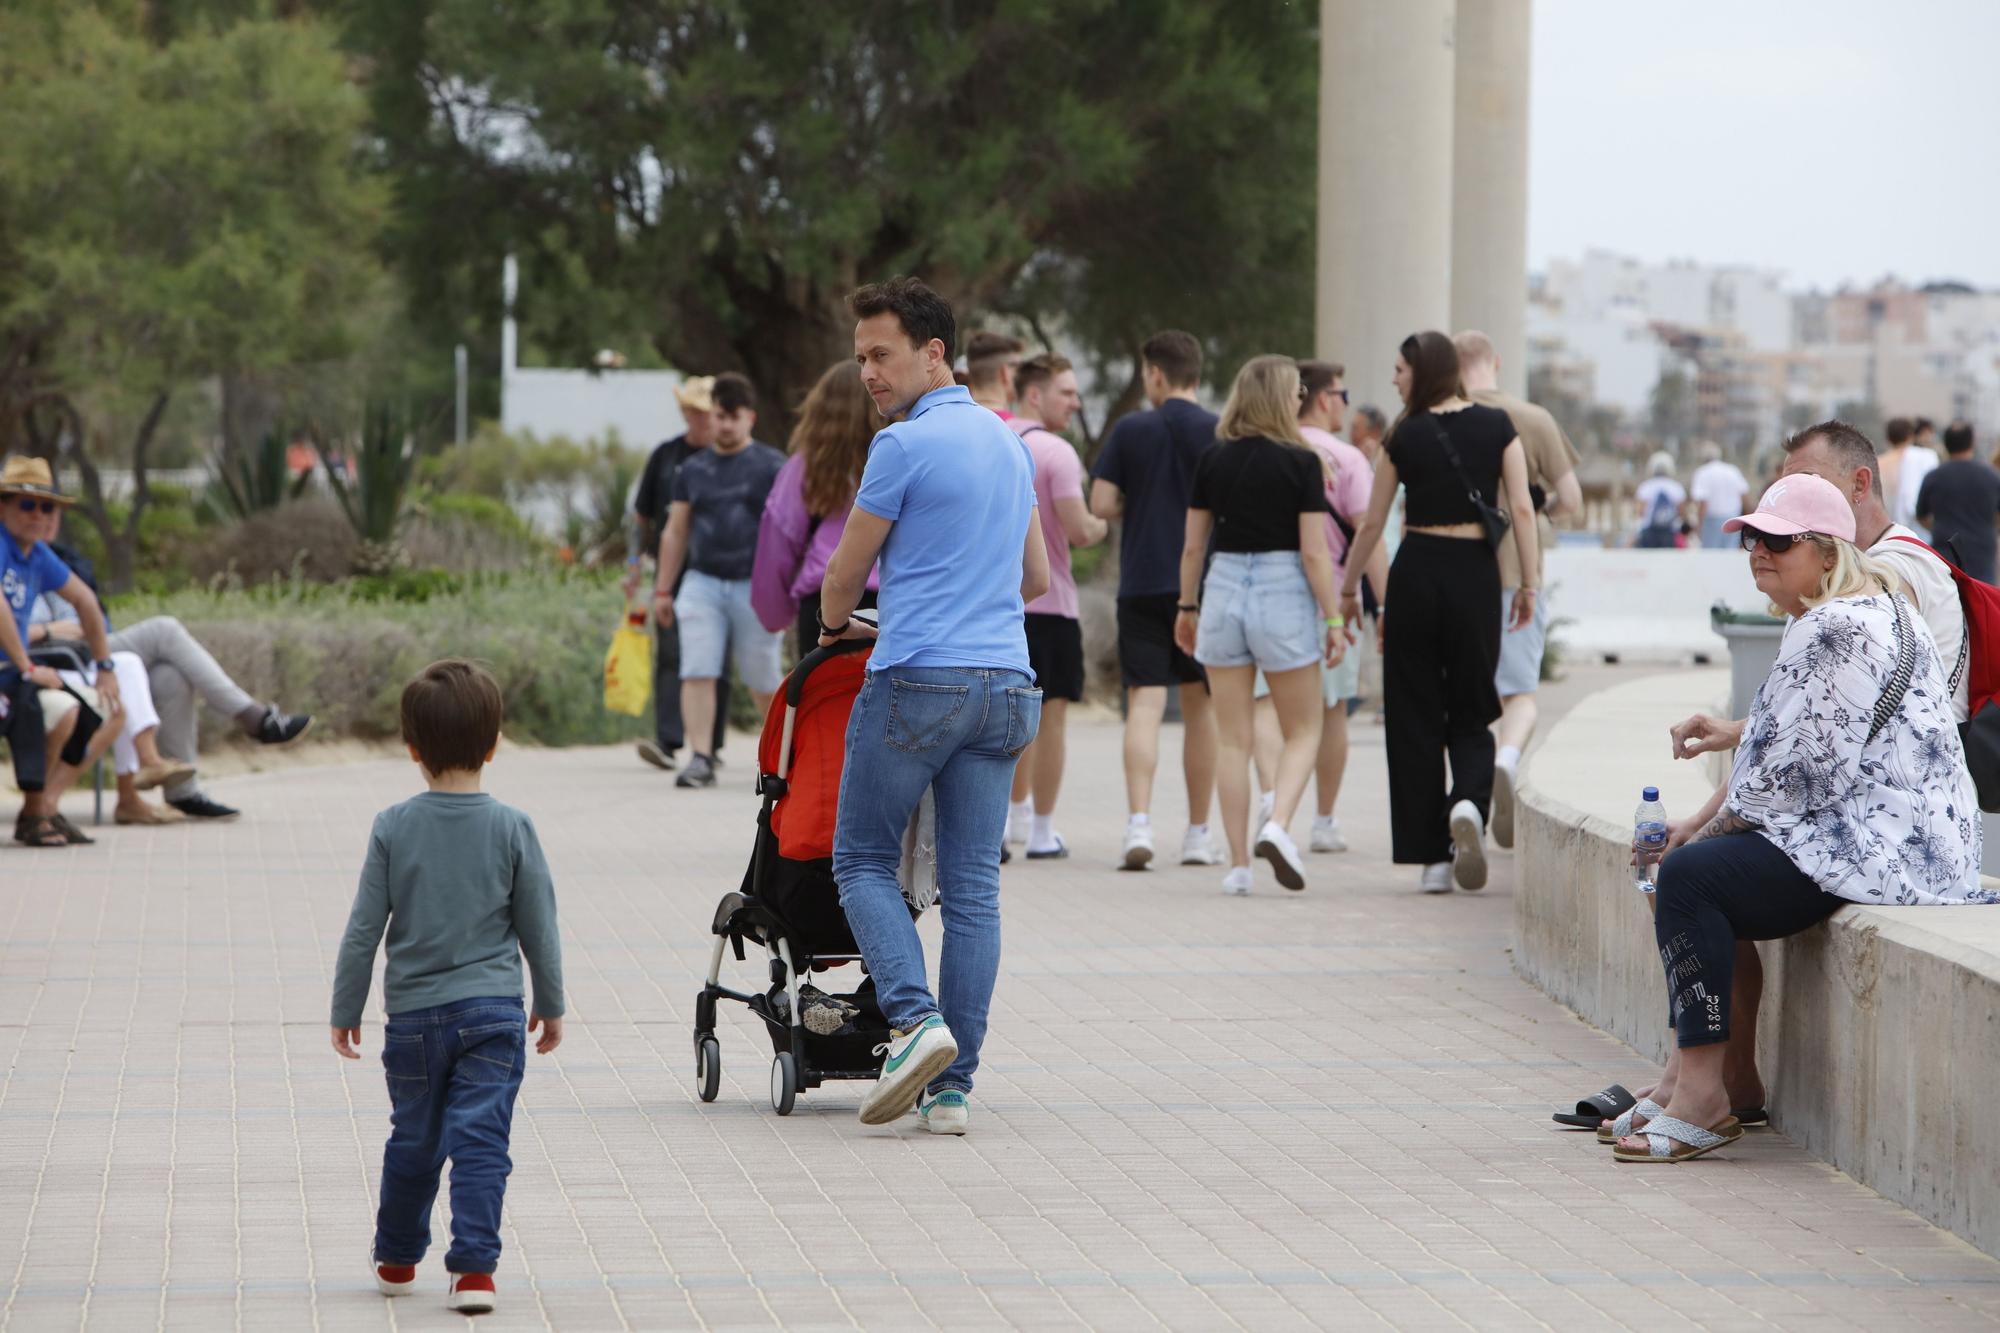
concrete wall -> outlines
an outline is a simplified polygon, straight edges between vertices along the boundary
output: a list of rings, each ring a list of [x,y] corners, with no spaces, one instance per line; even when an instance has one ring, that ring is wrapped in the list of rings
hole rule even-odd
[[[2000,1251],[2000,1038],[2000,908],[1874,908],[1855,905],[1801,936],[1761,945],[1767,976],[1759,1055],[1775,1124],[1815,1155],[1991,1254]],[[1671,762],[1665,728],[1694,710],[1713,709],[1729,689],[1726,670],[1654,676],[1601,692],[1567,715],[1536,754],[1517,819],[1516,966],[1526,978],[1588,1020],[1658,1060],[1666,1056],[1666,993],[1646,902],[1631,886],[1628,861],[1631,813],[1639,785],[1659,785],[1670,814],[1687,813],[1713,788],[1702,764]]]
[[[1549,552],[1545,563],[1551,617],[1568,622],[1552,632],[1571,661],[1612,654],[1627,662],[1678,662],[1700,653],[1722,661],[1728,644],[1710,628],[1709,609],[1718,599],[1738,611],[1763,612],[1770,603],[1755,587],[1746,557],[1738,550],[1607,550],[1558,545]]]

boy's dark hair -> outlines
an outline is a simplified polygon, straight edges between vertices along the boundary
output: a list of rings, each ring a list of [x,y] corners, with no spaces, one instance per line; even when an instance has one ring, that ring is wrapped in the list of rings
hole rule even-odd
[[[1199,341],[1191,334],[1178,330],[1165,330],[1151,335],[1141,346],[1142,361],[1159,369],[1165,377],[1170,387],[1178,389],[1193,388],[1198,385],[1203,363],[1203,353]]]
[[[405,742],[416,749],[424,768],[434,776],[451,770],[478,772],[497,743],[504,713],[500,687],[492,675],[477,664],[461,659],[445,659],[429,665],[404,688],[400,705],[401,735]]]
[[[1016,395],[1024,395],[1029,388],[1049,382],[1056,376],[1073,369],[1073,365],[1069,359],[1053,352],[1042,352],[1023,360],[1016,369],[1015,388]]]
[[[933,339],[942,342],[947,361],[956,356],[955,318],[949,305],[940,295],[918,278],[898,275],[885,282],[865,285],[849,295],[849,306],[858,318],[865,319],[884,312],[893,313],[913,346],[921,348]]]
[[[1905,417],[1892,417],[1884,424],[1885,436],[1889,445],[1893,447],[1902,445],[1910,440],[1914,434],[1914,426],[1910,419]]]
[[[756,406],[756,396],[753,384],[746,376],[736,372],[725,372],[715,376],[712,391],[712,397],[717,411],[729,414],[745,409],[754,411]]]
[[[1332,388],[1335,382],[1344,379],[1345,369],[1341,363],[1321,360],[1305,360],[1297,363],[1302,387],[1307,400],[1321,392]]]
[[[1971,424],[1963,420],[1956,420],[1946,427],[1941,440],[1948,455],[1956,456],[1970,453],[1974,447],[1974,432]]]
[[[1936,430],[1934,424],[1930,418],[1919,415],[1912,420],[1912,435],[1919,435]]]

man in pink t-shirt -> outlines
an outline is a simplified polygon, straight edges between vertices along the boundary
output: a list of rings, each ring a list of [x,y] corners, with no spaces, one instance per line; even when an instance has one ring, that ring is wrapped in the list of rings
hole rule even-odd
[[[1007,423],[1019,433],[1032,455],[1038,508],[1044,519],[1042,533],[1049,556],[1050,582],[1047,592],[1026,605],[1026,634],[1031,666],[1044,698],[1039,736],[1019,758],[1006,834],[1008,843],[1025,844],[1029,860],[1066,857],[1067,849],[1051,823],[1065,763],[1066,706],[1082,699],[1085,674],[1077,586],[1072,568],[1071,547],[1087,547],[1105,539],[1109,524],[1090,513],[1084,498],[1084,468],[1074,446],[1062,436],[1081,403],[1076,377],[1070,361],[1051,352],[1023,360],[1015,371],[1016,414]]]

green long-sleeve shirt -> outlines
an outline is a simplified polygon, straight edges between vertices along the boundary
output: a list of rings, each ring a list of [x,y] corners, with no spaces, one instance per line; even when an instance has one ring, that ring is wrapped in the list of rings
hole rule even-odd
[[[334,978],[331,1026],[357,1027],[363,1016],[376,948],[387,930],[384,1006],[390,1016],[464,999],[522,994],[521,956],[525,954],[533,975],[533,1014],[559,1018],[565,1011],[556,907],[551,877],[531,819],[485,794],[426,792],[377,815],[353,908],[340,947]]]

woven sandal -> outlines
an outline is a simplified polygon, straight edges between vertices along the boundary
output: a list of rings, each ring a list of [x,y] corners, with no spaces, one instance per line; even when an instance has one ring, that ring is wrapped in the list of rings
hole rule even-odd
[[[1649,1097],[1639,1098],[1635,1105],[1618,1116],[1608,1129],[1601,1124],[1597,1127],[1597,1137],[1600,1144],[1615,1145],[1618,1139],[1635,1132],[1635,1119],[1643,1119],[1650,1122],[1664,1114],[1664,1107]]]
[[[1644,1150],[1628,1148],[1621,1144],[1614,1146],[1614,1156],[1617,1161],[1643,1164],[1673,1164],[1694,1159],[1735,1142],[1743,1136],[1744,1130],[1735,1117],[1729,1116],[1710,1130],[1673,1117],[1663,1116],[1651,1121],[1642,1134],[1649,1146]]]

